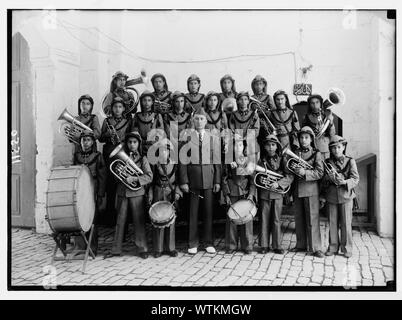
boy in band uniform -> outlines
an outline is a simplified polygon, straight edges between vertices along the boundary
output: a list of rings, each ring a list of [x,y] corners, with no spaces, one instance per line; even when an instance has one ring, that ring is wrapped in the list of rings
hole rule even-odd
[[[152,93],[157,100],[164,103],[171,104],[171,91],[168,90],[168,85],[166,79],[164,75],[159,73],[157,73],[152,76],[151,81],[152,85],[154,89],[154,92]],[[169,110],[163,110],[155,108],[157,112],[164,113],[171,111]]]
[[[256,75],[254,79],[252,81],[251,86],[253,93],[252,97],[260,101],[263,105],[262,107],[265,112],[267,112],[275,107],[274,104],[273,98],[267,93],[267,80],[263,77],[260,75]]]
[[[229,206],[241,199],[247,198],[255,202],[256,194],[256,189],[253,181],[253,177],[248,170],[250,162],[247,158],[245,150],[245,140],[242,136],[235,134],[234,137],[234,151],[235,155],[234,160],[231,164],[226,164],[223,166],[222,183],[222,191],[227,205]],[[238,238],[240,237],[241,248],[245,254],[250,254],[253,248],[253,220],[239,226],[233,223],[228,216],[226,219],[226,230],[225,235],[226,252],[229,254],[233,253],[237,248]]]
[[[198,151],[197,155],[191,153],[191,162],[188,164],[179,164],[180,184],[182,191],[186,193],[190,192],[189,229],[189,246],[188,253],[193,254],[197,253],[199,243],[198,228],[198,215],[200,211],[200,205],[203,204],[203,227],[204,231],[203,234],[205,248],[208,253],[216,253],[213,243],[212,223],[213,215],[213,193],[217,193],[220,191],[221,175],[221,164],[214,160],[217,153],[220,160],[220,149],[215,151],[214,145],[211,141],[213,137],[211,133],[205,130],[207,121],[205,109],[201,108],[195,111],[193,120],[195,128],[191,135],[191,142],[187,142],[196,146],[190,150],[194,150]]]
[[[328,203],[329,227],[329,247],[326,253],[327,257],[338,253],[340,247],[346,258],[351,258],[353,249],[352,228],[352,218],[353,200],[356,196],[354,189],[359,184],[359,174],[357,168],[356,161],[351,157],[346,155],[346,151],[347,141],[340,136],[335,135],[330,139],[329,148],[331,153],[330,158],[325,160],[327,166],[331,166],[334,170],[325,174],[323,181],[323,186],[321,200]],[[340,230],[340,238],[339,235],[339,228]]]
[[[115,97],[111,105],[111,116],[105,119],[103,123],[99,140],[100,142],[104,143],[103,148],[103,156],[106,165],[108,169],[112,160],[108,156],[119,143],[124,141],[127,128],[130,126],[130,121],[124,117],[125,106],[123,98]],[[107,171],[107,182],[106,186],[107,202],[107,206],[106,211],[107,215],[104,222],[107,225],[114,226],[116,216],[115,209],[116,187],[116,179],[109,169]]]
[[[309,127],[303,127],[298,134],[300,144],[300,148],[296,151],[296,155],[309,164],[313,169],[307,169],[300,167],[294,169],[296,175],[295,180],[294,192],[295,196],[295,212],[296,238],[297,242],[295,247],[291,250],[292,252],[307,251],[315,256],[320,258],[324,257],[321,240],[319,210],[319,180],[323,177],[324,169],[321,153],[315,147],[314,140],[315,138],[313,130]]]
[[[137,112],[134,116],[131,122],[130,126],[127,127],[127,132],[139,131],[143,142],[143,151],[144,155],[147,155],[148,150],[151,145],[162,135],[155,130],[158,129],[164,133],[164,124],[162,116],[160,113],[156,113],[154,109],[154,105],[155,99],[153,95],[149,90],[145,90],[140,97],[141,112]]]
[[[247,92],[242,91],[238,93],[237,97],[237,101],[238,109],[229,116],[228,122],[228,126],[230,130],[234,133],[236,133],[236,130],[242,130],[243,138],[245,138],[249,132],[247,130],[255,130],[255,139],[257,139],[260,131],[260,120],[256,110],[251,111],[249,105],[250,100]],[[250,155],[253,153],[258,156],[259,151],[259,145],[254,143],[254,146],[249,146],[249,151]]]
[[[126,89],[126,82],[129,76],[121,71],[117,71],[112,77],[112,80],[110,86],[110,90],[105,99],[102,106],[105,113],[107,115],[111,114],[112,105],[114,98],[119,97],[123,100],[126,107],[124,116],[130,120],[138,108],[134,107],[135,100],[132,93]]]
[[[328,147],[329,141],[335,134],[335,127],[333,121],[333,117],[332,112],[328,109],[324,111],[323,108],[323,99],[319,94],[310,95],[307,101],[308,103],[308,111],[305,116],[302,122],[302,126],[308,126],[313,129],[316,136],[315,142],[318,150],[322,153],[323,158],[325,159],[329,157],[329,151]],[[329,120],[329,124],[327,128],[324,132],[321,137],[317,137],[317,134],[320,132],[327,120]]]
[[[88,127],[93,130],[95,140],[99,139],[101,133],[99,120],[96,115],[92,114],[94,102],[92,97],[87,94],[81,96],[78,100],[78,116],[74,118]],[[74,153],[78,152],[81,146],[76,145],[74,149]],[[80,134],[77,134],[75,139],[80,140]],[[71,124],[70,129],[73,128]],[[96,148],[96,143],[95,146]]]
[[[283,192],[290,186],[293,181],[293,176],[286,167],[286,163],[285,158],[281,155],[282,147],[278,139],[275,135],[268,135],[263,141],[263,147],[261,153],[261,158],[258,165],[268,170],[282,175],[283,177],[270,184],[270,189],[262,188],[257,186],[258,191],[259,205],[261,216],[261,237],[260,239],[261,253],[264,254],[269,251],[270,239],[272,234],[272,248],[275,253],[280,254],[284,253],[281,243],[282,234],[281,229],[281,223],[280,219],[282,212],[284,194],[280,192]]]
[[[289,98],[285,91],[279,90],[275,92],[273,97],[275,105],[274,109],[270,111],[268,116],[273,125],[277,130],[277,136],[283,148],[290,146],[291,149],[294,150],[299,147],[299,142],[297,137],[297,133],[300,129],[300,126],[297,114],[294,109],[290,105]]]
[[[170,153],[173,148],[172,144],[166,139],[158,141],[158,162],[152,166],[153,175],[153,182],[150,187],[148,195],[148,200],[150,204],[160,201],[168,201],[173,203],[176,205],[178,200],[184,195],[178,185],[178,180],[179,176],[178,172],[178,164],[173,162],[173,161],[170,157]],[[157,258],[161,256],[164,248],[167,254],[173,257],[177,257],[177,252],[175,248],[175,222],[169,226],[162,228],[153,228],[154,257]]]
[[[132,215],[134,230],[134,241],[139,253],[139,256],[144,259],[148,258],[148,249],[145,228],[145,194],[146,186],[152,182],[153,174],[149,163],[146,157],[142,153],[142,139],[138,132],[127,133],[125,140],[125,145],[127,153],[137,166],[142,170],[143,174],[138,174],[138,176],[129,176],[126,180],[127,183],[139,183],[139,189],[134,191],[130,189],[119,180],[116,191],[117,197],[117,207],[118,215],[114,239],[111,252],[105,257],[112,256],[121,255],[122,251],[122,245],[124,234],[124,230],[128,212]]]
[[[201,84],[200,78],[196,75],[192,73],[187,80],[187,83],[188,93],[185,94],[186,102],[186,106],[185,108],[186,112],[191,113],[195,111],[197,109],[204,106],[205,95],[199,92]]]

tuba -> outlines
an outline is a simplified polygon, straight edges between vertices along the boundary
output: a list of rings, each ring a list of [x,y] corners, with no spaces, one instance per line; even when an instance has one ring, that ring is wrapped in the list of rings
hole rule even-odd
[[[58,120],[64,120],[64,121],[59,127],[59,132],[65,135],[68,139],[71,142],[79,145],[80,144],[79,137],[77,140],[77,135],[79,135],[84,131],[88,131],[93,132],[93,130],[76,119],[68,112],[67,108],[65,108],[59,117]]]
[[[250,102],[251,100],[250,107],[250,108],[254,105],[258,108],[263,115],[269,128],[268,132],[272,132],[272,134],[277,135],[277,130],[264,111],[262,107],[263,106],[269,109],[269,106],[252,97],[250,97]]]
[[[147,86],[149,82],[149,80],[144,69],[142,69],[140,74],[138,77],[131,79],[127,80],[125,85],[125,89],[132,92],[134,96],[134,100],[129,102],[131,102],[127,110],[124,111],[124,115],[128,114],[137,107],[140,101],[139,100],[140,95],[137,89],[136,89],[132,86],[137,85],[142,83]],[[107,96],[108,96],[109,92],[105,93],[102,99],[102,107],[100,111],[100,114],[105,118],[109,117],[111,111],[107,108],[111,106],[109,106],[105,105]]]
[[[291,151],[289,147],[287,147],[283,150],[282,155],[287,155],[289,158],[286,164],[287,169],[297,176],[301,178],[303,178],[303,177],[296,173],[295,170],[297,168],[303,168],[307,170],[310,170],[314,168],[311,165]]]
[[[124,146],[122,142],[110,153],[109,159],[116,158],[110,165],[110,169],[113,174],[128,188],[133,191],[139,190],[142,186],[137,182],[133,182],[131,183],[127,182],[127,178],[131,176],[132,177],[137,177],[143,174],[143,171],[141,170],[124,150]]]
[[[326,109],[330,108],[331,106],[335,106],[344,105],[346,98],[344,93],[341,89],[335,88],[330,88],[327,94],[328,98],[323,102],[323,108]],[[316,138],[319,139],[324,134],[328,127],[330,123],[330,119],[327,119],[319,131],[316,135]]]
[[[258,165],[256,165],[255,171],[257,172],[254,178],[254,182],[256,186],[265,189],[269,190],[269,191],[281,194],[284,194],[288,192],[290,188],[290,186],[289,186],[285,189],[278,188],[276,189],[271,187],[271,185],[275,182],[277,182],[285,176],[262,167]]]

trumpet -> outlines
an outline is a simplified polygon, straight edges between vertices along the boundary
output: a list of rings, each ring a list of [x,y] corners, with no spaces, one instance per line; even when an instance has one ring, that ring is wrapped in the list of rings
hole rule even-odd
[[[171,104],[158,100],[160,99],[155,99],[154,107],[155,111],[159,113],[164,114],[168,113],[172,111],[172,107]]]
[[[302,176],[297,173],[296,173],[295,169],[298,168],[302,168],[308,170],[312,170],[313,168],[312,166],[300,157],[298,156],[289,149],[289,147],[287,147],[283,150],[282,155],[287,155],[289,158],[286,164],[287,169],[290,171],[294,174],[301,178],[303,178]]]
[[[112,144],[115,145],[119,144],[121,142],[120,139],[120,138],[114,126],[108,123],[107,119],[105,119],[106,125],[108,129],[108,130],[111,134],[111,138],[110,139]]]
[[[256,105],[259,109],[263,115],[269,128],[272,133],[272,134],[277,135],[277,130],[264,111],[261,106],[265,106],[265,107],[269,108],[269,106],[252,97],[250,97],[250,102],[251,100],[250,107],[253,105]]]
[[[138,181],[130,183],[127,180],[128,177],[137,177],[143,174],[143,172],[135,163],[131,158],[124,150],[124,146],[121,142],[111,153],[109,159],[116,158],[110,165],[110,169],[113,174],[128,188],[133,191],[140,190],[141,186]]]
[[[326,161],[323,161],[325,171],[329,174],[333,175],[337,178],[339,179],[342,178],[340,173],[337,172],[337,171],[331,163],[326,163]],[[339,184],[336,182],[333,183],[338,186]]]
[[[59,117],[58,120],[62,120],[66,121],[62,123],[59,127],[59,132],[65,135],[68,139],[71,142],[79,145],[80,143],[79,138],[80,140],[79,135],[84,131],[88,131],[93,132],[93,130],[79,121],[74,118],[67,110],[67,108],[65,108]]]
[[[273,192],[281,194],[285,194],[289,191],[290,187],[289,185],[286,189],[277,188],[273,188],[272,185],[273,183],[277,182],[285,176],[262,167],[258,165],[257,164],[255,170],[257,173],[254,178],[254,182],[256,186]]]

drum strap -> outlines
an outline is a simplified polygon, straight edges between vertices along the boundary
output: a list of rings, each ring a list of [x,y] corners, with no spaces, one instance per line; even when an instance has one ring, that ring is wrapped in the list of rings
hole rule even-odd
[[[166,165],[161,165],[161,167],[163,171],[165,176],[167,176],[168,180],[168,183],[171,190],[171,200],[172,202],[175,198],[174,197],[174,192],[175,194],[173,186],[170,180],[170,175],[169,177],[167,173],[167,169]],[[172,172],[175,172],[175,166],[172,170]]]

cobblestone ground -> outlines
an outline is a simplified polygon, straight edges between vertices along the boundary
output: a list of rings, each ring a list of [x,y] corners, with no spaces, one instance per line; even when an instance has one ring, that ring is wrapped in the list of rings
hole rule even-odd
[[[341,254],[321,259],[302,253],[286,252],[283,256],[272,253],[260,254],[255,251],[249,256],[239,252],[227,255],[224,250],[224,238],[217,238],[216,242],[217,254],[211,255],[202,250],[193,256],[186,253],[185,227],[180,227],[182,236],[178,236],[177,243],[179,255],[175,258],[164,255],[156,260],[151,254],[148,259],[144,260],[134,255],[135,248],[131,240],[124,244],[125,256],[103,259],[103,254],[110,249],[113,236],[113,229],[101,228],[99,242],[101,247],[95,260],[89,258],[85,274],[81,273],[82,261],[55,261],[55,269],[48,269],[54,244],[50,235],[38,234],[31,230],[12,228],[12,238],[11,285],[16,286],[41,286],[48,283],[49,272],[53,270],[57,286],[67,285],[164,286],[276,286],[384,286],[388,280],[394,280],[393,266],[394,262],[394,239],[380,238],[375,232],[360,228],[354,228],[353,233],[354,247],[353,258],[345,259]],[[284,233],[282,243],[284,249],[289,249],[295,245],[294,221],[285,220],[282,225]],[[321,222],[321,228],[324,248],[328,245],[327,234],[327,222]],[[258,235],[255,235],[255,249],[258,250]],[[223,226],[220,226],[219,234],[223,235]]]

